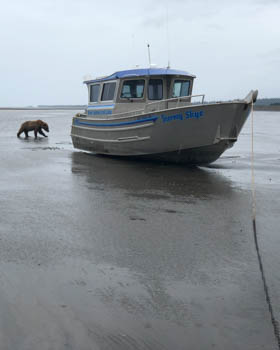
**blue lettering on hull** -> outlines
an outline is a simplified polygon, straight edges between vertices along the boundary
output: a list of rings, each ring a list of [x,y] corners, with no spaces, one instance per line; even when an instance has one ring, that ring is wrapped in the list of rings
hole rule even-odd
[[[162,122],[165,123],[173,121],[178,120],[182,121],[188,119],[199,119],[204,116],[204,111],[200,110],[201,111],[196,111],[194,112],[190,110],[189,110],[184,113],[180,113],[168,116],[167,116],[163,114],[161,116]]]
[[[201,110],[202,111],[193,112],[190,110],[191,111],[186,111],[185,116],[186,119],[189,119],[194,118],[199,119],[199,118],[204,116],[204,112]]]

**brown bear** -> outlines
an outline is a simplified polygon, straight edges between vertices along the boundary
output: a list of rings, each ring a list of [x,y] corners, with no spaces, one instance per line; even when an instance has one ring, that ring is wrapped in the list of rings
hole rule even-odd
[[[20,137],[20,134],[24,132],[26,138],[29,137],[28,132],[34,130],[34,134],[36,140],[37,137],[37,132],[45,137],[47,137],[42,130],[43,129],[48,132],[49,132],[49,129],[48,124],[41,120],[35,120],[33,121],[27,121],[22,124],[17,134],[17,137]]]

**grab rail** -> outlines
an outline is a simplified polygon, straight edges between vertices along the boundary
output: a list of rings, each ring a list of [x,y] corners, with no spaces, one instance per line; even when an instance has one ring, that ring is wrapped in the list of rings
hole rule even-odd
[[[188,104],[192,104],[191,99],[195,97],[201,97],[201,103],[204,104],[205,94],[198,94],[196,95],[192,95],[180,97],[171,98],[148,103],[145,107],[144,110],[147,111],[147,110],[150,106],[155,104],[158,108],[155,110],[152,111],[160,110],[160,105],[162,104],[166,105],[163,107],[165,107],[164,109],[174,108],[174,106],[170,107],[169,107],[168,103],[171,102],[177,102],[176,104],[176,108],[180,107],[179,106],[179,102],[184,102]]]
[[[204,104],[205,94],[198,94],[196,95],[192,95],[180,97],[171,98],[157,101],[153,102],[147,103],[144,108],[141,109],[118,113],[114,113],[112,120],[119,116],[119,119],[123,119],[128,117],[132,117],[137,115],[146,113],[151,112],[156,112],[160,110],[173,108],[176,108],[187,105],[192,104],[191,99],[197,97],[201,97],[201,104]],[[149,110],[147,109],[153,105],[157,105],[157,108]],[[175,107],[173,103],[170,107],[169,104],[174,102],[176,102]],[[184,103],[179,106],[179,103],[183,103],[182,102]],[[100,120],[104,120],[104,118],[100,118]],[[163,105],[163,108],[160,108],[161,105]],[[107,120],[109,119],[110,120],[112,118],[106,118]]]

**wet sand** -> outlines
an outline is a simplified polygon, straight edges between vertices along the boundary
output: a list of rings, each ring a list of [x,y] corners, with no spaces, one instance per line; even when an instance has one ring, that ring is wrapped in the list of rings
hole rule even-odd
[[[253,237],[251,214],[250,120],[246,125],[236,145],[211,166],[198,168],[130,161],[91,155],[73,149],[70,136],[71,117],[76,111],[2,111],[0,113],[0,159],[1,163],[0,184],[0,338],[1,350],[74,349],[84,350],[169,349],[233,349],[276,349],[277,345],[266,300]],[[280,191],[280,112],[255,112],[255,171],[257,214],[257,230],[264,267],[275,316],[280,320],[280,237],[279,233]],[[16,138],[17,129],[24,120],[41,118],[50,125],[50,137],[34,140],[33,135],[27,140]]]

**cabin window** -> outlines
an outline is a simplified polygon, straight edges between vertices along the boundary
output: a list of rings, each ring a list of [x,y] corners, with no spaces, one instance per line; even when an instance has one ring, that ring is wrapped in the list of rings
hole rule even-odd
[[[98,100],[100,88],[100,84],[95,84],[97,85],[91,85],[90,88],[90,102],[97,102]]]
[[[120,97],[123,98],[143,98],[144,92],[145,80],[126,80],[128,81],[124,81],[122,88]]]
[[[163,97],[163,83],[162,79],[150,79],[149,81],[148,92],[148,96],[149,100],[161,100]]]
[[[114,82],[110,83],[104,83],[103,88],[101,100],[103,101],[114,100],[114,95],[115,93],[116,83]]]
[[[189,93],[190,81],[182,80],[176,80],[174,81],[172,97],[176,97],[189,96]]]

